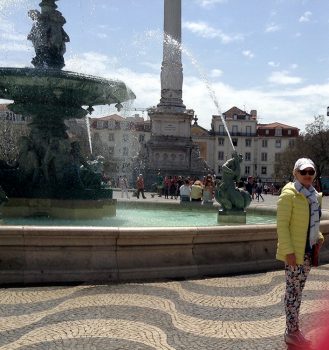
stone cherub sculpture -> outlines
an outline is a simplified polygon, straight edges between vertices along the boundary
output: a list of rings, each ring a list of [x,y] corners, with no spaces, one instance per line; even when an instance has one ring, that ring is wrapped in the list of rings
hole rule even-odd
[[[41,13],[37,10],[30,10],[28,13],[29,17],[35,22],[27,38],[32,41],[36,54],[31,63],[37,68],[58,68],[60,69],[64,67],[64,60],[63,56],[66,50],[66,45],[65,43],[70,41],[69,37],[62,27],[67,22],[60,12],[56,10],[55,0],[43,0],[40,5],[41,9]]]
[[[218,184],[216,188],[215,195],[216,200],[220,203],[224,211],[232,210],[239,211],[244,211],[246,207],[248,207],[251,201],[251,198],[249,193],[243,189],[236,187],[240,180],[240,171],[241,173],[240,164],[242,161],[242,155],[239,155],[235,150],[232,154],[232,158],[228,160],[223,164],[222,169],[223,177],[222,181]]]

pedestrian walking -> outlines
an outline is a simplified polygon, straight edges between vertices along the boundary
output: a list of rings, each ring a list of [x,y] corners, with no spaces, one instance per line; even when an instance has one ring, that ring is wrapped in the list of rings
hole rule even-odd
[[[125,197],[124,196],[124,194],[126,194],[126,198],[129,199],[128,188],[128,182],[126,176],[120,176],[119,179],[119,186],[121,190],[121,198]]]
[[[137,178],[136,184],[137,192],[137,199],[139,199],[139,195],[141,194],[143,199],[146,199],[146,197],[144,193],[144,181],[143,176],[144,175],[140,174],[139,175]]]
[[[259,203],[259,200],[260,196],[263,202],[264,200],[264,199],[262,195],[262,192],[263,188],[261,183],[259,181],[256,185],[256,198],[258,201]]]

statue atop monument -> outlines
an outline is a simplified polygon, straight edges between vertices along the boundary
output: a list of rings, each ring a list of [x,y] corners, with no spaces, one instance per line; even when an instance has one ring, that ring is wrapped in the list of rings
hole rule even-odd
[[[62,69],[65,65],[63,56],[66,51],[66,42],[70,41],[68,34],[63,30],[63,25],[67,22],[60,12],[56,10],[57,6],[55,3],[56,0],[43,0],[40,4],[41,9],[41,13],[37,10],[31,10],[27,13],[35,23],[33,25],[31,31],[28,36],[27,39],[32,41],[36,55],[32,60],[32,64],[37,68],[53,68]]]

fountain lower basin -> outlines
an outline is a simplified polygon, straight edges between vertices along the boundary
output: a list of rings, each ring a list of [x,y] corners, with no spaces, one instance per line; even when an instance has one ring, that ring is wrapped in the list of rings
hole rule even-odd
[[[282,263],[275,260],[277,237],[275,224],[263,225],[218,226],[204,227],[165,227],[157,228],[115,227],[21,226],[0,226],[0,285],[86,282],[91,283],[184,278],[197,278],[242,273],[252,273],[282,268]],[[326,238],[321,254],[321,263],[329,262],[329,213],[324,211],[321,223],[321,231]],[[257,212],[257,207],[252,210]]]

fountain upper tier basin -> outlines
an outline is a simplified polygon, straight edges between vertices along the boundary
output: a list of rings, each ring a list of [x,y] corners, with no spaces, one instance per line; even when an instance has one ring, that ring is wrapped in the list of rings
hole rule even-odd
[[[121,81],[117,80],[109,80],[88,75],[55,69],[19,68],[4,67],[0,69],[0,98],[14,100],[15,104],[11,106],[11,110],[17,113],[28,113],[32,115],[40,112],[40,104],[44,107],[42,109],[44,113],[45,105],[54,106],[58,106],[61,110],[59,114],[63,119],[68,118],[82,118],[89,112],[80,106],[92,106],[119,103],[136,98],[135,94]]]

